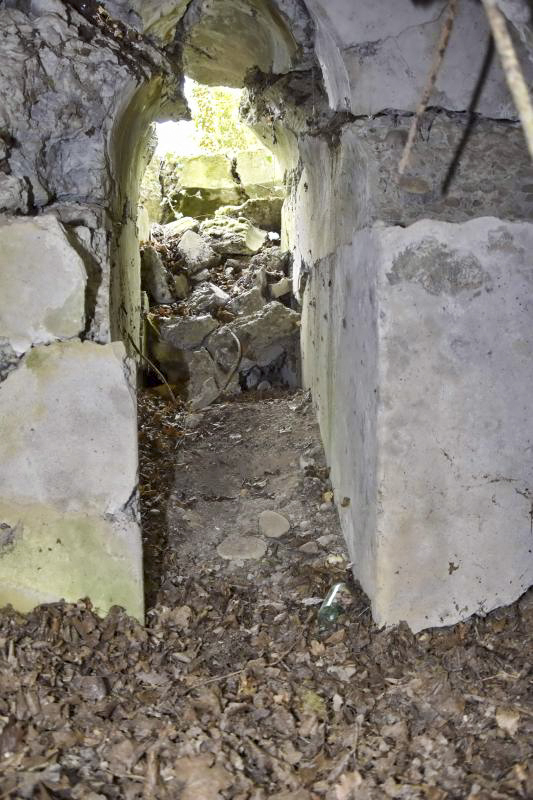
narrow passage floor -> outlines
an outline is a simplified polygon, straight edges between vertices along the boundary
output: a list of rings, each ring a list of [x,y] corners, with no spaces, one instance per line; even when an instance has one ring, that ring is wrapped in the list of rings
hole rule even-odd
[[[102,621],[87,603],[45,605],[25,617],[7,609],[0,616],[0,798],[231,800],[334,800],[398,798],[489,800],[533,796],[531,661],[533,599],[531,593],[513,606],[450,628],[412,634],[404,625],[389,631],[374,627],[366,597],[352,579],[311,404],[305,393],[245,394],[195,414],[182,413],[152,392],[143,393],[140,403],[142,509],[149,608],[144,627],[116,608]],[[349,586],[336,620],[322,628],[316,614],[330,587],[341,580]]]

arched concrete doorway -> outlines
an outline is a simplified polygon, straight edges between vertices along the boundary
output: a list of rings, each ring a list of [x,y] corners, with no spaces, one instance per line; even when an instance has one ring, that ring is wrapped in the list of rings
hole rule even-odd
[[[524,258],[532,246],[526,175],[530,167],[501,74],[494,65],[477,108],[479,115],[452,192],[441,194],[441,180],[467,125],[469,100],[485,53],[487,30],[478,5],[465,4],[411,173],[398,182],[396,165],[431,57],[443,3],[268,2],[108,2],[103,4],[52,1],[48,3],[12,4],[5,38],[13,55],[5,69],[11,89],[4,102],[2,232],[9,266],[2,319],[2,410],[9,435],[2,438],[2,600],[26,609],[38,602],[89,595],[103,612],[115,602],[142,616],[141,552],[136,508],[134,382],[121,341],[138,343],[140,311],[135,209],[146,131],[153,118],[178,116],[185,111],[179,89],[183,65],[193,77],[239,84],[249,68],[254,113],[287,165],[291,183],[284,230],[297,266],[296,277],[304,305],[303,346],[306,385],[312,388],[337,494],[351,501],[339,509],[358,578],[371,598],[376,619],[385,624],[405,619],[415,628],[450,622],[516,599],[531,582],[531,445],[523,442],[531,410],[526,377],[530,371],[530,308],[520,300],[532,289]],[[30,276],[25,318],[9,312]],[[40,284],[32,277],[41,252],[49,279]],[[464,67],[465,52],[477,58],[470,83],[455,76],[473,71]],[[27,56],[32,38],[41,41],[47,57]]]

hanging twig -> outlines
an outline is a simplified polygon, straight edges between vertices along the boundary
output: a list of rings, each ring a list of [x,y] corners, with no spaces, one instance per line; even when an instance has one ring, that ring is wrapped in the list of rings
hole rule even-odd
[[[517,58],[514,46],[506,24],[505,18],[497,4],[497,0],[482,0],[502,65],[506,80],[521,121],[530,155],[533,159],[533,109],[527,85]]]
[[[458,4],[458,0],[450,0],[446,17],[440,35],[433,63],[423,93],[422,97],[417,107],[409,132],[407,141],[400,161],[398,171],[400,176],[403,174],[408,164],[421,117],[427,107],[433,91],[438,73],[442,64],[443,60],[449,41],[456,15]]]
[[[176,408],[180,407],[178,402],[168,382],[163,374],[147,356],[143,354],[137,346],[130,334],[128,334],[128,338],[131,344],[139,356],[146,361],[151,368],[160,378],[164,384],[167,388],[173,402]]]

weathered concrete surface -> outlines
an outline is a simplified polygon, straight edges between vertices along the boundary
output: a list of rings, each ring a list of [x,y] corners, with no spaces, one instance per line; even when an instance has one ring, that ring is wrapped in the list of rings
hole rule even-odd
[[[0,336],[8,340],[16,354],[21,355],[33,344],[45,344],[61,338],[71,338],[79,335],[85,324],[85,290],[87,277],[83,261],[69,242],[64,229],[52,214],[36,218],[0,218]]]
[[[46,504],[8,504],[0,501],[0,607],[10,604],[20,611],[25,612],[42,603],[55,602],[61,598],[71,603],[85,597],[90,598],[97,612],[103,615],[114,605],[124,606],[129,613],[141,620],[143,615],[142,556],[138,523],[128,515],[118,515],[109,520],[101,516],[82,513],[66,513]]]
[[[72,601],[88,595],[103,613],[115,602],[120,602],[134,615],[143,616],[142,561],[139,527],[134,505],[137,479],[136,404],[123,345],[117,343],[105,346],[71,340],[33,348],[3,382],[0,397],[0,512],[0,544],[4,550],[0,563],[0,601],[12,602],[19,608],[29,608],[32,603],[64,598]]]
[[[387,109],[414,110],[421,96],[437,46],[446,0],[425,3],[414,3],[409,0],[364,0],[355,4],[350,0],[316,3],[329,19],[334,34],[341,45],[351,85],[351,111],[357,115],[371,115]],[[450,110],[468,110],[483,64],[489,38],[488,24],[481,4],[461,3],[443,65],[439,71],[431,104]],[[505,84],[498,58],[493,58],[483,91],[476,106],[477,111],[490,117],[516,118],[516,111]],[[531,80],[532,66],[523,50],[520,56]]]
[[[325,258],[311,278],[304,319],[304,373],[314,392],[332,466],[332,478],[337,496],[350,498],[350,504],[339,510],[358,576],[371,597],[376,620],[387,625],[405,619],[413,629],[452,623],[475,612],[483,612],[516,599],[533,581],[531,530],[533,459],[531,432],[533,366],[531,335],[533,315],[529,302],[533,281],[529,254],[533,245],[533,225],[483,218],[460,225],[425,220],[405,229],[380,227],[356,233],[352,243],[330,258]],[[344,397],[352,398],[350,409],[340,415]]]
[[[135,489],[137,464],[135,399],[127,378],[123,345],[118,343],[102,346],[87,342],[71,341],[33,348],[26,356],[17,370],[9,374],[3,383],[1,395],[0,480],[1,496],[19,503],[28,502],[52,503],[69,511],[91,510],[112,514],[124,508]]]

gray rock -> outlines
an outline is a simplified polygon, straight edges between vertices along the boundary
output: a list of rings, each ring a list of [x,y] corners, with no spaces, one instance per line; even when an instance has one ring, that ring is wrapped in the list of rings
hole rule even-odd
[[[180,239],[178,246],[178,251],[185,264],[188,273],[192,275],[210,267],[215,266],[221,261],[220,257],[213,249],[206,240],[192,230],[187,230]]]
[[[186,359],[189,371],[188,396],[191,410],[196,411],[203,409],[212,403],[220,394],[220,390],[217,380],[217,372],[216,365],[206,349],[201,349],[186,353]]]
[[[277,512],[269,510],[266,510],[259,515],[259,528],[262,533],[269,538],[279,538],[286,534],[290,529],[290,523],[288,519]]]
[[[316,555],[321,551],[317,543],[313,541],[311,541],[302,545],[298,548],[299,552],[303,553],[307,555]]]
[[[212,334],[206,344],[207,349],[218,366],[223,372],[227,373],[237,365],[239,354],[239,347],[238,342],[235,337],[231,332],[227,325],[220,328]]]
[[[262,248],[267,239],[267,233],[257,228],[245,219],[234,219],[223,217],[216,217],[202,223],[200,230],[203,235],[208,238],[214,250],[223,255],[248,255],[256,253]]]
[[[197,284],[202,283],[209,280],[210,276],[210,273],[208,269],[204,269],[192,275],[191,278],[192,281]]]
[[[270,295],[273,299],[277,299],[291,293],[292,289],[292,282],[288,277],[284,277],[275,283],[270,285],[269,289]]]
[[[9,342],[6,338],[0,336],[0,382],[6,378],[9,373],[18,365],[19,358]]]
[[[321,536],[317,539],[317,543],[321,546],[325,548],[336,541],[338,537],[334,534],[330,534]]]
[[[271,390],[272,386],[270,382],[266,380],[262,380],[257,386],[257,391],[260,393],[266,392]]]
[[[170,277],[165,268],[159,253],[151,246],[146,246],[143,252],[141,262],[141,283],[142,287],[156,303],[167,304],[171,304],[174,300],[174,296],[169,287],[169,281]]]
[[[253,256],[251,260],[251,266],[253,270],[264,269],[270,272],[279,272],[286,273],[287,271],[290,259],[290,253],[286,251],[282,251],[280,247],[272,246],[265,249]]]
[[[215,330],[218,326],[216,321],[209,315],[201,315],[203,316],[192,317],[176,318],[164,323],[160,326],[160,336],[163,341],[181,350],[193,350],[201,346],[207,336]]]
[[[284,349],[282,341],[298,333],[300,325],[300,315],[278,302],[274,301],[264,306],[261,310],[249,317],[240,318],[229,324],[229,328],[240,340],[244,357],[262,366],[271,363]]]
[[[237,560],[260,559],[266,554],[267,546],[263,540],[258,537],[239,534],[232,534],[222,541],[217,550],[219,556],[227,560]]]
[[[230,296],[219,287],[212,283],[205,283],[195,289],[191,295],[187,304],[190,311],[196,314],[211,312],[219,308],[224,308],[230,299]]]
[[[179,274],[174,276],[174,293],[176,298],[181,300],[186,298],[188,296],[190,288],[189,281],[187,277],[183,272]]]
[[[0,212],[7,212],[14,213],[19,212],[26,213],[28,205],[28,196],[26,184],[23,179],[14,176],[0,173]]]
[[[200,223],[195,219],[191,217],[183,217],[173,221],[162,226],[164,235],[166,237],[177,237],[181,236],[190,230],[197,231]]]
[[[230,301],[228,305],[228,309],[237,315],[242,316],[250,315],[262,309],[266,302],[263,296],[261,289],[256,286],[251,289],[239,295]]]
[[[271,197],[251,199],[238,206],[223,206],[217,210],[216,216],[226,216],[234,218],[243,218],[260,228],[267,231],[279,231],[281,227],[281,213],[284,200],[280,197],[269,196]]]

